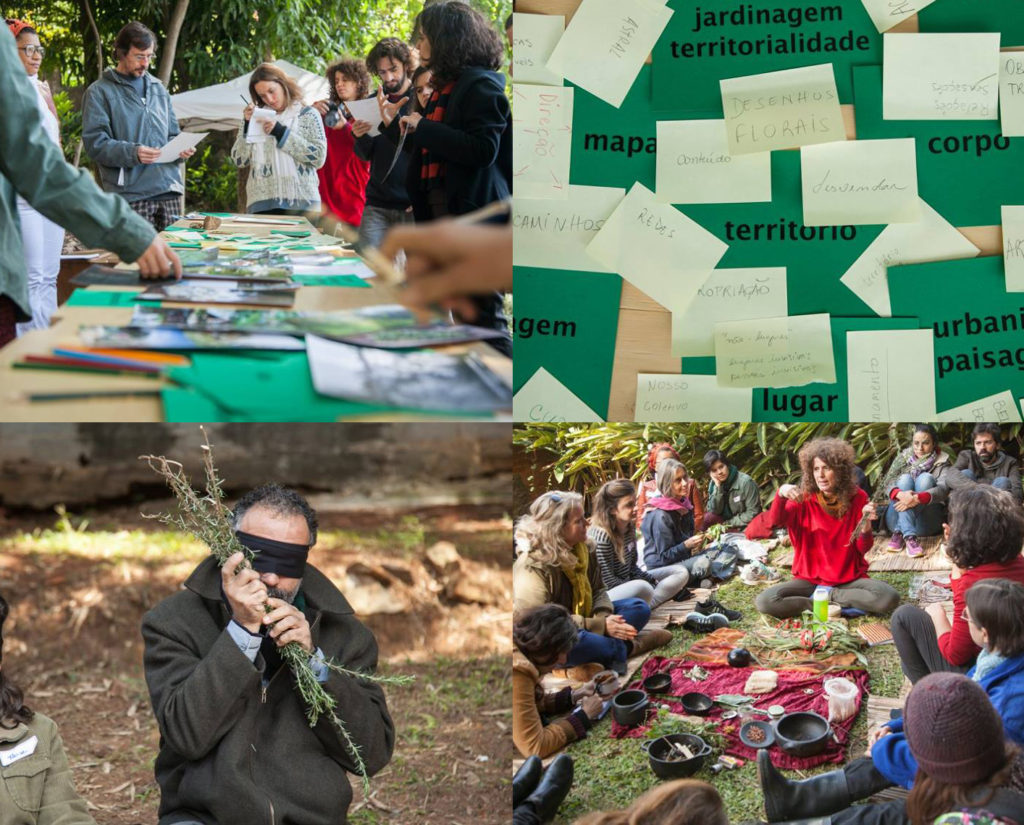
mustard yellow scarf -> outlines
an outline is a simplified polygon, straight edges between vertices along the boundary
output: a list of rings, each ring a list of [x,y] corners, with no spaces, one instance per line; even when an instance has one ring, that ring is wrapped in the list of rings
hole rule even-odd
[[[584,543],[579,543],[572,549],[576,562],[572,570],[563,565],[562,569],[571,584],[573,592],[573,602],[572,613],[586,618],[591,616],[593,608],[593,595],[588,575],[589,553],[588,546]]]

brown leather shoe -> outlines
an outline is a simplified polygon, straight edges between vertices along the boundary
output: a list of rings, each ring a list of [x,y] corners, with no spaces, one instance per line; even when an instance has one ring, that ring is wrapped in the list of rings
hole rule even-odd
[[[665,645],[672,641],[673,637],[670,631],[663,629],[643,629],[638,634],[636,638],[633,642],[633,647],[629,654],[630,658],[645,654],[655,649]]]

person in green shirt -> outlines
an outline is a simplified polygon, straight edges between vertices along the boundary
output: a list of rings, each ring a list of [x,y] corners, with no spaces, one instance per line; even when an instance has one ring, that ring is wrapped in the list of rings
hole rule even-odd
[[[757,485],[751,477],[729,463],[726,455],[721,450],[710,450],[705,454],[703,462],[710,475],[709,492],[704,521],[705,527],[722,522],[730,531],[743,531],[755,516],[763,510]]]
[[[35,209],[49,219],[71,231],[87,245],[111,250],[124,260],[137,263],[142,277],[157,278],[181,275],[180,260],[147,222],[133,212],[123,198],[102,192],[88,173],[66,163],[61,150],[47,136],[42,124],[34,91],[24,78],[25,70],[17,55],[15,40],[6,26],[0,28],[0,84],[6,91],[3,116],[0,120],[0,347],[16,337],[15,323],[32,319],[16,198],[19,194]]]

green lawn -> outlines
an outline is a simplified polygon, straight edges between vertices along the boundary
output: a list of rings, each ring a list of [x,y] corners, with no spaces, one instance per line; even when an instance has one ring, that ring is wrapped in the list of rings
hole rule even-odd
[[[650,770],[646,755],[640,748],[640,740],[610,738],[611,717],[609,713],[582,741],[571,744],[568,750],[575,760],[575,777],[572,792],[555,819],[555,823],[569,823],[585,813],[624,807],[659,781]],[[722,795],[731,823],[764,818],[754,762],[750,761],[738,770],[712,774],[709,767],[716,760],[710,757],[695,778],[711,782]],[[894,645],[884,645],[866,650],[871,678],[869,689],[873,695],[898,697],[903,679]],[[747,586],[736,578],[718,588],[717,596],[725,605],[743,612],[743,618],[732,626],[741,629],[752,629],[762,620],[754,607],[754,598],[764,588]],[[706,726],[685,723],[663,715],[651,736],[675,732],[689,732],[701,735],[716,748],[713,757],[721,753],[721,740]],[[866,700],[854,725],[846,757],[851,760],[862,754],[867,744]],[[698,637],[680,628],[673,628],[674,641],[651,655],[681,658]],[[891,583],[905,597],[912,573],[877,573],[871,577]],[[878,619],[868,617],[851,621],[851,626]],[[835,765],[825,765],[807,774],[834,769]],[[779,569],[788,577],[788,568]]]

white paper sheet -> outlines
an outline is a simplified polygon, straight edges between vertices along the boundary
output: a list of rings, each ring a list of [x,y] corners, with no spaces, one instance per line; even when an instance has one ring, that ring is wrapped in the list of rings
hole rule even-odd
[[[372,136],[377,136],[380,132],[380,127],[382,123],[382,119],[376,96],[352,101],[345,101],[345,105],[355,119],[366,121],[371,123],[371,128],[367,135]]]
[[[258,143],[269,136],[263,131],[263,122],[275,122],[277,118],[277,112],[270,108],[258,107],[253,110],[250,118],[246,138],[246,143]]]
[[[637,389],[635,409],[635,422],[675,421],[704,422],[750,422],[752,415],[752,388],[738,388],[720,387],[714,375],[677,375],[640,373],[637,377]]]
[[[986,422],[1007,423],[1022,422],[1021,411],[1010,390],[1005,391],[937,413],[934,420],[942,422]]]
[[[935,418],[935,374],[933,329],[919,330],[892,330],[852,331],[847,333],[847,349],[849,420],[855,422],[929,421]]]
[[[206,137],[208,133],[180,132],[160,149],[160,154],[155,162],[158,163],[166,163],[175,162],[179,160],[180,153],[194,147]]]
[[[587,422],[596,423],[604,420],[545,369],[541,367],[533,375],[513,396],[513,420],[518,421],[563,422]]]

